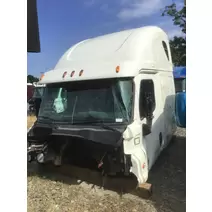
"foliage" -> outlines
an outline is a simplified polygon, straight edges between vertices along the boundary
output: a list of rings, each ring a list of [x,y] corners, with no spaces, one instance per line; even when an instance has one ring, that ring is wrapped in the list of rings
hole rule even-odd
[[[34,75],[28,75],[27,78],[27,83],[39,82],[38,81],[40,80],[38,78],[33,76]]]
[[[176,3],[174,3],[170,5],[165,7],[164,12],[163,10],[162,16],[168,16],[172,17],[173,23],[174,25],[179,26],[184,34],[186,34],[186,7],[184,6],[179,10],[177,10],[177,8]]]
[[[185,38],[181,37],[175,37],[171,40],[170,41],[170,46],[172,55],[172,59],[175,66],[186,66],[186,42]]]
[[[170,39],[170,44],[172,55],[172,59],[175,66],[186,66],[186,8],[185,5],[180,9],[178,10],[175,2],[172,5],[166,6],[162,14],[162,16],[167,16],[172,17],[173,24],[181,29],[182,33],[185,34],[185,36],[177,37],[176,35],[171,41]]]

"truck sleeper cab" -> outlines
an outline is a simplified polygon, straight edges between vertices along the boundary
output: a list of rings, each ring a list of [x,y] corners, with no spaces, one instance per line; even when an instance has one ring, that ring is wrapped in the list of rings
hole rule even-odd
[[[45,83],[46,87],[36,123],[28,133],[28,161],[36,160],[40,163],[52,162],[56,165],[68,163],[80,166],[88,166],[109,175],[135,175],[139,184],[146,182],[148,178],[148,173],[161,152],[169,143],[176,129],[175,114],[175,92],[171,56],[168,38],[165,32],[159,27],[146,27],[119,32],[87,40],[79,43],[72,47],[63,55],[54,69],[46,73],[40,82]]]

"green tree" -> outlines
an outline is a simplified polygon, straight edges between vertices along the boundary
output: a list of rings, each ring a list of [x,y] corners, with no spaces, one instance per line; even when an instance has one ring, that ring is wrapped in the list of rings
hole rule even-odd
[[[27,78],[27,83],[39,82],[38,81],[40,80],[38,78],[33,76],[34,75],[28,75]]]
[[[162,14],[162,16],[167,16],[172,17],[173,24],[181,29],[182,32],[185,36],[178,37],[176,36],[171,40],[170,41],[170,45],[172,56],[173,64],[176,66],[186,66],[186,7],[185,5],[180,9],[178,10],[175,2],[172,5],[166,6]]]

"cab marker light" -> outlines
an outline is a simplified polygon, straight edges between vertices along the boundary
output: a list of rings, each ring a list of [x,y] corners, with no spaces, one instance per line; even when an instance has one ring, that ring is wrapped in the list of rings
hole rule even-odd
[[[41,81],[44,77],[44,74],[42,74],[40,78]]]
[[[82,76],[83,72],[83,70],[82,70],[79,72],[79,76]]]
[[[66,78],[65,77],[67,74],[67,72],[64,72],[62,76],[62,78]]]
[[[75,71],[72,71],[71,75],[69,76],[72,77],[73,77],[75,73]]]
[[[116,73],[119,73],[120,70],[120,66],[117,66],[116,69]]]

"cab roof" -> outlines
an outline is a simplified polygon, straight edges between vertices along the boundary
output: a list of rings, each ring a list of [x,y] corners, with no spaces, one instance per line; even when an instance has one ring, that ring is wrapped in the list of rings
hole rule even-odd
[[[160,71],[173,71],[168,36],[163,30],[155,26],[149,26],[145,27],[127,30],[101,36],[83,41],[78,43],[69,49],[60,59],[53,70],[46,72],[40,82],[41,83],[52,83],[70,81],[110,78],[133,77],[139,74],[142,70],[149,71],[155,70]],[[167,53],[164,49],[164,42],[167,49]]]

